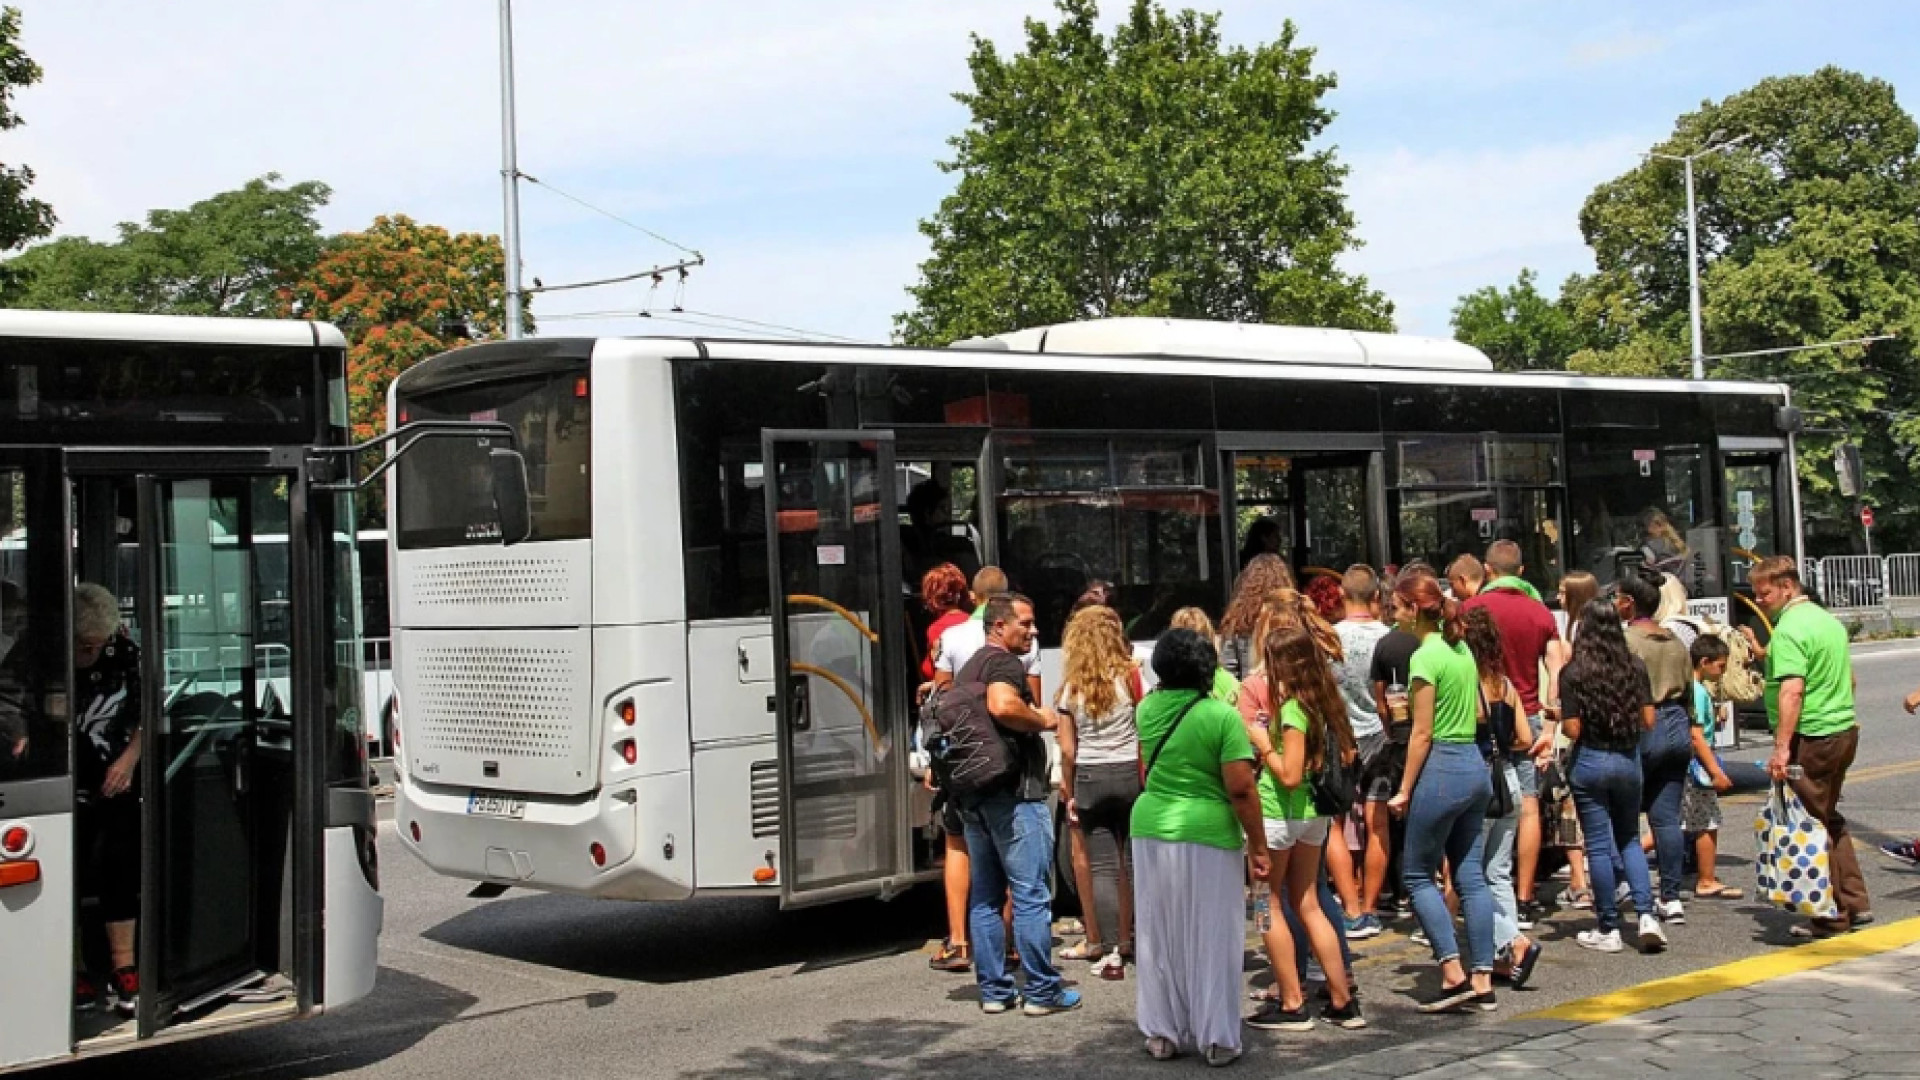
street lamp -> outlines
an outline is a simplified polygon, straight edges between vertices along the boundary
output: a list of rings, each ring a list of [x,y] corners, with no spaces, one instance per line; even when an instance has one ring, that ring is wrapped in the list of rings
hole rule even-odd
[[[1673,155],[1650,152],[1645,156],[1682,162],[1684,167],[1686,200],[1691,344],[1691,378],[1697,381],[1704,379],[1704,361],[1702,338],[1693,165],[1696,158],[1731,149],[1750,138],[1750,134],[1744,134],[1725,142],[1711,145],[1690,155]]]

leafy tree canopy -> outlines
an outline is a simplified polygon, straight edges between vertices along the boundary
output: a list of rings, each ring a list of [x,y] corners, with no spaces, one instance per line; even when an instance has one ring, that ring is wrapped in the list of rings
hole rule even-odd
[[[9,307],[212,316],[265,317],[276,313],[278,293],[317,260],[325,244],[316,214],[332,194],[326,185],[311,181],[282,186],[278,174],[267,174],[236,190],[219,193],[182,210],[151,210],[144,224],[122,223],[115,242],[105,243],[70,236],[28,250],[5,263],[10,281],[0,299]]]
[[[1391,330],[1391,302],[1336,266],[1337,257],[1359,245],[1341,187],[1347,171],[1325,145],[1310,149],[1334,117],[1321,101],[1336,79],[1313,69],[1314,49],[1295,45],[1295,27],[1286,22],[1277,40],[1252,48],[1223,47],[1217,17],[1187,10],[1171,15],[1152,0],[1136,0],[1110,39],[1098,31],[1096,0],[1058,0],[1059,25],[1029,19],[1024,50],[1010,58],[976,35],[969,61],[974,89],[955,96],[972,114],[942,170],[959,175],[956,189],[921,227],[933,249],[912,292],[915,307],[896,319],[897,334],[910,343],[932,344],[1041,324],[1104,316],[1153,315]]]
[[[396,215],[379,217],[364,232],[342,234],[329,241],[326,251],[298,280],[277,293],[278,315],[324,320],[338,325],[349,339],[349,406],[355,441],[371,438],[384,426],[386,389],[401,371],[428,356],[474,341],[500,337],[505,323],[504,252],[498,236],[458,233]]]
[[[1503,371],[1564,370],[1568,358],[1581,346],[1574,322],[1562,306],[1538,292],[1536,272],[1523,268],[1516,283],[1504,290],[1490,285],[1462,297],[1451,313],[1455,338],[1479,348]]]
[[[25,166],[7,167],[0,164],[0,250],[10,250],[51,233],[57,219],[50,205],[26,194],[35,177],[33,171]],[[0,10],[0,131],[15,129],[25,123],[13,108],[13,97],[18,90],[41,81],[42,70],[19,46],[21,11],[16,7],[8,6]]]

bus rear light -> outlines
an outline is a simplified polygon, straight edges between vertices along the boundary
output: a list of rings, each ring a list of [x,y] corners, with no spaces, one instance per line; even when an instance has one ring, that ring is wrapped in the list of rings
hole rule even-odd
[[[596,867],[605,867],[607,856],[606,851],[602,844],[598,842],[592,842],[589,847],[589,855],[591,860]]]
[[[15,861],[0,862],[0,888],[31,884],[40,881],[40,864],[35,858]]]
[[[27,826],[16,825],[6,828],[0,835],[0,856],[11,859],[19,859],[30,853],[34,842],[33,832]]]
[[[409,829],[412,840],[416,843],[421,842],[422,833],[417,821],[409,822]]]
[[[585,376],[581,376],[576,378],[574,385],[574,397],[583,399],[588,397],[589,379]]]
[[[634,699],[625,699],[617,707],[617,713],[624,726],[633,726],[636,721],[636,709]]]
[[[617,743],[616,748],[627,765],[637,764],[637,746],[634,740],[627,739]]]

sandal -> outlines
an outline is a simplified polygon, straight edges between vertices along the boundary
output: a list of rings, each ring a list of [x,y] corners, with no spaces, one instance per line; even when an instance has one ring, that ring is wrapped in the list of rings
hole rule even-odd
[[[1586,910],[1593,908],[1593,894],[1591,889],[1571,890],[1567,895],[1568,906],[1573,909]]]
[[[1098,960],[1105,956],[1107,951],[1103,946],[1092,942],[1084,940],[1080,943],[1061,949],[1057,954],[1060,959],[1078,961],[1091,961]]]
[[[1719,888],[1709,891],[1701,891],[1696,888],[1693,893],[1694,899],[1710,899],[1739,900],[1744,898],[1744,891],[1737,887],[1729,886],[1722,883]]]
[[[970,948],[968,944],[962,943],[957,945],[950,942],[943,942],[941,947],[929,961],[929,967],[934,970],[950,972],[966,972],[971,966]]]
[[[1084,925],[1080,919],[1071,917],[1061,921],[1056,928],[1056,932],[1065,936],[1085,935]]]

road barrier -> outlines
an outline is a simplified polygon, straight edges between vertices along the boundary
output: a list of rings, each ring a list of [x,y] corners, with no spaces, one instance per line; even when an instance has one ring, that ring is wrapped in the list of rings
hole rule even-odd
[[[1920,553],[1899,553],[1886,556],[1847,555],[1808,560],[1808,567],[1812,572],[1810,580],[1825,606],[1836,612],[1882,612],[1891,617],[1920,616]]]

